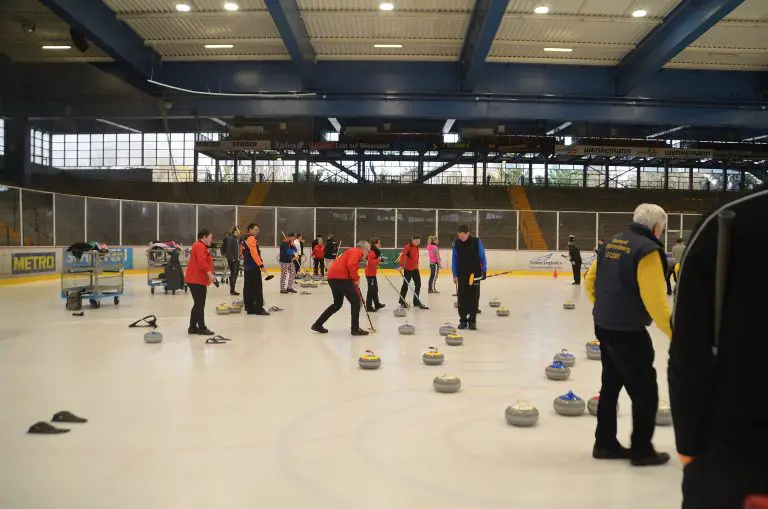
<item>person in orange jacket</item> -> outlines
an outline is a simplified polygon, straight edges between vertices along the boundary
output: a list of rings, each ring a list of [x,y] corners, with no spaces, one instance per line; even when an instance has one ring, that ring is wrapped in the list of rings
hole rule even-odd
[[[244,307],[247,314],[268,316],[270,313],[264,309],[263,291],[261,274],[264,269],[264,264],[261,257],[256,237],[259,231],[259,226],[255,223],[250,223],[247,228],[247,232],[241,239],[241,246],[244,263],[244,282],[243,295]]]
[[[365,274],[368,285],[366,300],[366,310],[369,312],[375,312],[386,306],[379,302],[377,278],[377,272],[379,263],[383,260],[380,248],[381,243],[379,238],[372,238],[370,242],[371,248],[368,254]]]
[[[194,303],[190,315],[189,334],[214,335],[213,331],[209,330],[205,324],[204,310],[205,306],[208,286],[214,281],[213,262],[209,248],[212,242],[212,233],[206,229],[202,229],[197,236],[198,240],[193,245],[191,249],[185,277],[186,283],[193,298]]]
[[[410,281],[413,279],[415,291],[414,289],[413,306],[422,309],[430,309],[420,301],[421,279],[419,269],[419,251],[420,237],[417,235],[412,237],[410,241],[403,249],[399,257],[400,265],[403,269],[403,277],[404,279],[400,294],[400,305],[403,307],[408,307],[405,298],[408,290]]]
[[[333,302],[321,315],[310,328],[314,331],[323,334],[329,332],[323,325],[331,316],[341,309],[345,298],[349,301],[351,308],[351,335],[356,336],[362,336],[370,334],[359,327],[359,316],[362,297],[359,291],[359,271],[360,263],[364,257],[368,255],[370,244],[366,241],[359,241],[356,246],[346,251],[337,258],[328,270],[328,283],[333,295]]]

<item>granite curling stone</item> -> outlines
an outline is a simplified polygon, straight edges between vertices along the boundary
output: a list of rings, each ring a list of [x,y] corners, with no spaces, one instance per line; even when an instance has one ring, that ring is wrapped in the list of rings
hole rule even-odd
[[[218,305],[215,310],[217,315],[225,315],[230,314],[230,309],[228,305],[224,303],[221,303],[223,304]]]
[[[229,310],[230,314],[238,314],[242,312],[244,303],[242,302],[244,301],[236,301],[229,305]]]
[[[519,427],[529,427],[535,425],[539,418],[539,412],[536,407],[526,401],[518,401],[515,405],[507,407],[505,413],[505,417],[508,424]]]
[[[563,304],[563,308],[567,310],[571,310],[575,309],[575,304],[571,301],[567,301]]]
[[[554,361],[553,363],[545,368],[545,374],[547,378],[551,380],[562,381],[567,380],[570,376],[571,372],[570,368],[566,367],[562,362],[558,361]]]
[[[591,415],[596,416],[599,402],[599,394],[591,398],[587,403],[587,410]],[[620,408],[619,404],[617,402],[617,413],[619,412]]]
[[[431,346],[428,351],[423,354],[422,358],[424,365],[442,365],[444,362],[444,355],[435,347]]]
[[[148,332],[144,334],[144,342],[150,344],[156,344],[162,342],[163,336],[161,332],[151,331],[153,332]]]
[[[463,345],[463,336],[457,333],[452,333],[445,336],[445,343],[450,346],[459,346]]]
[[[672,424],[672,419],[671,408],[668,402],[661,400],[658,408],[655,421],[657,426],[668,426]]]
[[[587,358],[593,360],[601,360],[601,355],[600,342],[596,339],[586,343],[585,347]]]
[[[436,392],[443,393],[453,393],[458,392],[461,387],[461,383],[460,379],[456,376],[447,374],[442,374],[434,378],[433,382],[433,386]]]
[[[399,307],[393,310],[393,312],[395,317],[403,317],[407,316],[407,309],[404,307]]]
[[[373,370],[378,369],[381,365],[381,358],[372,351],[366,349],[366,353],[359,358],[358,364],[361,369],[369,370]]]
[[[561,362],[564,365],[569,368],[573,367],[575,365],[576,359],[574,355],[570,353],[564,348],[562,351],[554,356],[553,360]]]
[[[586,405],[583,399],[580,398],[571,391],[554,399],[553,406],[557,413],[564,416],[579,416],[584,413]]]
[[[304,281],[300,283],[300,287],[303,288],[311,288],[311,284],[308,282],[304,282]]]
[[[456,328],[448,323],[446,323],[439,328],[439,334],[442,336],[446,336],[449,334],[456,333]]]
[[[415,326],[406,323],[398,327],[399,334],[404,335],[414,335],[415,333]]]
[[[497,299],[494,298],[489,302],[489,306],[493,308],[497,308],[501,307],[501,301]]]
[[[510,316],[510,312],[508,308],[504,307],[499,307],[496,311],[497,316],[504,317]]]

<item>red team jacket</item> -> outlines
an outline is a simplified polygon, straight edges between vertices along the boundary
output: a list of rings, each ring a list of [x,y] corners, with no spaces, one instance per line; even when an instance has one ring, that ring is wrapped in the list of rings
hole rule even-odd
[[[323,259],[324,257],[324,245],[317,244],[313,249],[312,254],[313,258],[316,259]]]
[[[409,244],[405,246],[400,256],[400,265],[406,270],[417,270],[419,267],[419,248],[409,243]]]
[[[357,282],[360,278],[358,273],[361,260],[363,256],[363,252],[359,248],[355,247],[347,250],[334,261],[327,273],[327,279],[345,279]]]
[[[206,273],[213,272],[213,260],[208,248],[202,241],[196,241],[191,248],[186,274],[185,280],[187,284],[195,284],[207,286],[211,283]]]
[[[365,276],[370,277],[375,277],[377,274],[378,267],[380,263],[380,259],[376,255],[372,248],[368,253],[367,264],[365,270]]]

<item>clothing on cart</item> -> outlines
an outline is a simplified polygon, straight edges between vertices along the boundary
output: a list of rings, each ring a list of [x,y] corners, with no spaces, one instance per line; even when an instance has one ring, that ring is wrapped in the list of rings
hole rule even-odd
[[[102,254],[110,252],[106,244],[102,244],[94,241],[89,241],[87,242],[80,242],[72,244],[68,247],[67,252],[71,252],[76,259],[80,260],[85,252],[95,251]]]
[[[166,290],[171,291],[182,290],[185,285],[184,273],[179,258],[181,252],[177,249],[169,252],[164,274],[166,283]]]

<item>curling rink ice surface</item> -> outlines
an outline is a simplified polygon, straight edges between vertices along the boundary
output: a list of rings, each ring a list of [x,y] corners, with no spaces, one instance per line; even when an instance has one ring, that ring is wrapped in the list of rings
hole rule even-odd
[[[670,509],[680,507],[681,467],[675,456],[667,466],[641,469],[622,462],[591,459],[595,418],[587,414],[573,419],[555,415],[552,399],[571,389],[586,400],[599,392],[600,362],[587,360],[583,345],[593,337],[590,304],[580,287],[572,287],[568,278],[500,277],[483,282],[478,331],[464,331],[464,347],[448,347],[438,333],[439,325],[457,322],[450,280],[444,274],[437,285],[442,294],[425,296],[431,311],[412,310],[406,319],[417,328],[415,336],[399,336],[396,328],[407,320],[392,316],[396,295],[380,275],[380,295],[387,308],[371,316],[378,333],[365,337],[350,337],[348,303],[327,324],[329,335],[313,334],[308,327],[331,300],[328,286],[310,290],[313,295],[279,295],[277,278],[264,284],[266,302],[286,309],[269,317],[215,314],[215,304],[231,301],[226,288],[209,290],[206,312],[209,328],[233,340],[230,344],[204,345],[204,337],[186,335],[192,296],[151,294],[142,275],[126,276],[126,293],[118,307],[110,301],[78,318],[65,311],[58,280],[0,287],[0,509],[253,509],[325,509],[638,508]],[[51,436],[25,434],[30,424],[48,419],[62,409],[90,419],[87,424],[56,424],[72,432]],[[505,423],[504,409],[518,399],[528,399],[540,409],[540,421],[534,428],[514,428]],[[578,357],[568,382],[547,381],[544,368],[563,347]],[[148,314],[157,314],[164,342],[156,346],[143,343],[144,329],[129,329],[128,324]],[[667,399],[666,370],[668,340],[653,327],[661,399]],[[437,394],[431,380],[443,372],[459,375],[463,386],[458,394]],[[374,350],[384,361],[379,371],[360,371],[356,359],[368,349]],[[621,394],[620,439],[628,446],[631,407],[625,392]],[[447,356],[443,367],[423,366],[420,355],[434,344]],[[655,430],[656,449],[674,453],[673,430],[668,427]],[[512,311],[508,318],[497,317],[487,302],[496,296]],[[573,299],[577,309],[568,312],[561,307],[566,299]],[[360,326],[369,327],[363,312]]]

